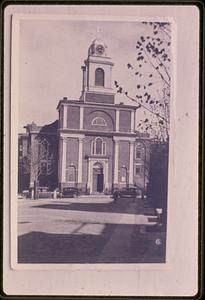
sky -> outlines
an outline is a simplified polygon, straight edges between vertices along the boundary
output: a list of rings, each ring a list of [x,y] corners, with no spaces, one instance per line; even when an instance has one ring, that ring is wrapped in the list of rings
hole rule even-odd
[[[80,96],[82,87],[82,72],[81,68],[87,56],[89,46],[96,37],[98,28],[100,29],[100,38],[104,41],[107,46],[107,53],[111,57],[114,64],[112,79],[114,88],[114,80],[117,80],[124,88],[129,90],[130,94],[135,93],[137,81],[131,74],[127,67],[127,63],[135,61],[136,57],[136,42],[142,34],[148,34],[149,28],[141,23],[137,22],[84,21],[56,20],[30,20],[20,20],[20,41],[19,39],[20,52],[19,83],[20,81],[19,104],[19,132],[24,132],[23,126],[34,121],[38,125],[42,125],[50,123],[56,120],[58,116],[56,108],[59,101],[64,97],[74,100],[78,100]],[[122,102],[126,103],[133,104],[122,95],[116,93],[116,103]]]

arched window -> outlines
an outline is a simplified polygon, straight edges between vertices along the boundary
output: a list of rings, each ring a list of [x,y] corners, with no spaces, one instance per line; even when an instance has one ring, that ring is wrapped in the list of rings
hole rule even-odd
[[[73,166],[68,166],[66,169],[66,182],[75,182],[76,180],[76,168]]]
[[[106,153],[106,144],[103,140],[103,139],[99,137],[97,138],[93,141],[92,140],[91,147],[91,153],[94,155],[105,155]]]
[[[95,85],[98,86],[104,86],[104,70],[100,68],[97,68],[95,71]]]
[[[137,176],[141,175],[142,171],[142,164],[138,163],[136,163],[135,166],[134,171],[135,169],[134,175]]]
[[[138,143],[137,144],[135,148],[135,159],[142,159],[143,157],[143,153],[144,155],[143,150],[143,146],[140,142]]]
[[[92,125],[101,126],[107,126],[107,124],[105,120],[101,117],[95,117],[92,121]]]

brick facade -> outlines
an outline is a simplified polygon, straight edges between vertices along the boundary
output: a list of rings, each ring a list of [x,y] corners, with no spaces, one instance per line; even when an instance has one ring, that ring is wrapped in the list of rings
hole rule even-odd
[[[57,127],[50,128],[50,132],[45,132],[44,136],[48,139],[53,146],[53,151],[58,167],[58,177],[56,181],[54,180],[60,188],[70,186],[78,187],[83,193],[105,193],[110,192],[114,188],[121,188],[125,186],[131,187],[137,185],[144,189],[146,185],[148,168],[149,152],[149,137],[141,134],[135,130],[135,125],[137,121],[137,110],[136,106],[115,103],[115,93],[112,88],[112,69],[114,65],[106,52],[97,53],[97,45],[99,41],[95,39],[89,49],[87,60],[82,68],[83,72],[83,86],[82,93],[79,100],[69,100],[65,97],[60,101],[57,107],[59,118],[57,123]],[[35,128],[34,123],[31,128],[27,125],[27,129],[34,158],[37,152],[35,140],[41,132],[41,128]],[[101,77],[97,81],[95,77],[100,67]],[[33,182],[33,175],[31,171],[30,177],[30,181]],[[54,140],[49,140],[49,136],[53,136]]]
[[[135,130],[135,126],[137,119],[137,108],[133,106],[121,104],[115,104],[115,95],[111,85],[111,75],[113,64],[107,53],[98,53],[96,49],[98,41],[96,39],[89,48],[87,60],[82,68],[83,72],[83,87],[82,94],[79,100],[69,100],[65,98],[59,102],[58,106],[59,116],[59,143],[60,147],[59,168],[59,181],[60,187],[74,185],[80,188],[84,193],[104,193],[109,192],[114,188],[121,188],[125,186],[132,186],[137,185],[144,189],[147,181],[147,160],[149,157],[149,140],[148,136],[142,136]],[[100,80],[95,78],[100,67],[101,76]],[[75,175],[71,173],[75,171]]]

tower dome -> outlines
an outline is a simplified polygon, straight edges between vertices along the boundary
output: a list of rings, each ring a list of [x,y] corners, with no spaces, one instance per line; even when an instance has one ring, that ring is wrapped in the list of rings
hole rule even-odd
[[[105,43],[100,39],[96,38],[98,39],[93,40],[93,41],[90,46],[88,52],[89,57],[90,55],[99,56],[107,56],[106,51],[107,47]]]

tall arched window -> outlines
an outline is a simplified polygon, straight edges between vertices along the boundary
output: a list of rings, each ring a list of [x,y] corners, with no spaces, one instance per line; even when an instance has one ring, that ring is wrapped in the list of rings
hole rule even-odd
[[[91,148],[92,154],[97,155],[105,155],[106,153],[106,144],[103,140],[103,139],[99,137],[97,138],[93,141],[92,140]]]
[[[66,182],[75,182],[76,180],[76,168],[74,166],[70,166],[66,168]]]
[[[95,85],[98,86],[104,86],[104,70],[100,68],[97,68],[95,71]]]
[[[135,159],[142,159],[144,154],[143,151],[143,146],[140,142],[138,143],[137,144],[135,148]]]

